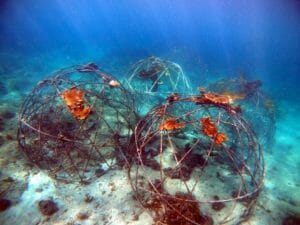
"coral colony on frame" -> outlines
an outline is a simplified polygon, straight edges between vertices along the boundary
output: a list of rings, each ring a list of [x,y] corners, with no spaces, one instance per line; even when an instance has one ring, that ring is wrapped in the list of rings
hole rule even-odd
[[[58,71],[45,80],[40,81],[24,101],[19,116],[18,138],[20,149],[32,164],[42,170],[47,171],[56,181],[89,183],[111,170],[119,169],[127,170],[129,182],[132,188],[133,200],[140,203],[140,207],[149,213],[156,224],[236,224],[250,218],[264,180],[264,164],[263,153],[260,143],[261,137],[256,135],[250,122],[244,117],[244,113],[256,98],[262,98],[258,91],[259,84],[241,80],[230,80],[214,83],[208,89],[200,88],[194,91],[178,64],[156,57],[149,57],[134,64],[125,78],[124,85],[111,75],[103,71],[94,63],[75,66]],[[78,218],[88,218],[89,214],[78,214]],[[86,202],[94,201],[92,196],[86,196]],[[45,212],[46,202],[41,202],[40,206]],[[260,117],[266,117],[261,109]],[[51,213],[58,209],[55,204]],[[227,89],[221,88],[224,82]],[[269,107],[263,103],[262,108]],[[223,214],[217,214],[221,209]]]

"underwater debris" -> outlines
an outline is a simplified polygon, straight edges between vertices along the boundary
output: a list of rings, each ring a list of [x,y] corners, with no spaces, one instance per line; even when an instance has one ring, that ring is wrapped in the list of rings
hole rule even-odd
[[[54,201],[50,200],[41,200],[40,202],[39,200],[38,207],[41,213],[45,216],[51,216],[59,210],[58,206],[57,205]]]
[[[58,180],[66,182],[74,181],[78,181],[85,184],[103,175],[120,161],[124,159],[124,154],[122,153],[127,146],[136,120],[136,116],[134,110],[134,101],[131,96],[123,87],[117,88],[112,88],[111,85],[118,86],[119,82],[112,76],[98,69],[97,64],[90,63],[82,66],[75,66],[61,70],[55,73],[49,78],[39,82],[36,86],[24,101],[19,114],[18,140],[20,149],[32,163],[40,169],[47,170],[52,177]],[[114,81],[110,85],[109,81]]]
[[[183,224],[199,224],[196,218],[186,217],[173,206],[177,204],[176,192],[186,196],[193,196],[193,200],[182,200],[181,205],[188,204],[195,202],[200,212],[200,204],[211,211],[212,215],[216,215],[214,211],[224,207],[223,202],[229,202],[228,206],[233,208],[221,216],[212,216],[217,224],[225,224],[231,220],[239,221],[243,220],[243,211],[249,211],[254,204],[243,204],[244,209],[240,212],[235,205],[246,199],[251,202],[255,201],[262,186],[264,175],[264,166],[263,153],[252,128],[242,116],[242,113],[237,113],[232,105],[219,101],[208,100],[201,92],[199,95],[176,98],[176,100],[159,105],[146,114],[137,124],[134,133],[134,138],[131,143],[130,149],[135,149],[135,159],[131,160],[132,164],[129,170],[129,178],[137,199],[143,207],[155,212],[152,216],[156,222],[169,224],[172,220],[163,219],[162,215],[168,210],[173,219]],[[236,196],[232,196],[229,190],[240,190]],[[146,178],[149,184],[148,186],[141,182],[141,177]],[[160,132],[163,131],[174,131],[178,128],[180,132]],[[217,173],[222,179],[215,178]],[[210,196],[218,195],[218,199]],[[149,162],[156,167],[149,166]],[[216,121],[210,118],[217,118]]]

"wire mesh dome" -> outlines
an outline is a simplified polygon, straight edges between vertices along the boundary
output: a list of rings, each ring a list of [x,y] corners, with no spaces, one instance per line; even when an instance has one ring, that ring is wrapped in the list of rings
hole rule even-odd
[[[130,91],[134,93],[138,103],[139,108],[138,112],[143,115],[144,115],[154,106],[162,102],[169,94],[174,93],[181,93],[190,94],[192,90],[190,83],[179,64],[153,56],[148,58],[141,60],[134,64],[129,71],[126,76],[125,85]]]
[[[58,71],[50,78],[39,82],[23,103],[19,117],[18,139],[20,148],[26,155],[33,164],[42,169],[48,170],[52,176],[59,180],[88,182],[93,178],[101,176],[106,171],[122,161],[121,155],[123,147],[127,145],[135,123],[135,114],[133,110],[133,102],[130,96],[116,79],[100,70],[94,63],[90,63],[82,66],[76,66]]]
[[[243,111],[243,117],[249,121],[253,127],[257,127],[261,128],[255,131],[259,140],[260,144],[267,150],[271,148],[274,141],[275,132],[276,128],[275,107],[273,103],[269,97],[261,90],[262,82],[258,80],[251,81],[242,76],[235,78],[223,79],[216,82],[208,86],[208,90],[215,91],[229,95],[233,98],[240,101],[239,103]]]
[[[201,90],[200,95],[183,98],[176,94],[170,95],[167,103],[156,107],[137,123],[135,130],[135,143],[133,149],[137,156],[129,171],[129,177],[137,200],[139,200],[143,207],[149,209],[155,221],[165,224],[212,224],[212,218],[216,224],[230,223],[235,224],[240,220],[247,217],[262,185],[264,174],[264,166],[263,153],[251,127],[241,116],[240,108],[232,105],[232,99],[227,95],[222,95]]]

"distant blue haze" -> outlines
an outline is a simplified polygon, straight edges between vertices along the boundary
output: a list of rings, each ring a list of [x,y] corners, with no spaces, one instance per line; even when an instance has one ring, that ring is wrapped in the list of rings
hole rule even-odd
[[[205,64],[207,68],[216,70],[220,69],[226,73],[235,75],[242,71],[254,77],[273,82],[274,85],[278,84],[293,88],[297,87],[300,82],[300,42],[300,1],[291,0],[170,0],[11,0],[2,0],[0,4],[0,52],[13,51],[29,55],[37,53],[41,54],[62,49],[75,49],[82,54],[83,60],[86,52],[101,49],[107,52],[112,52],[120,57],[124,55],[149,55],[154,54],[159,55],[172,49],[189,49],[201,59],[201,63]]]

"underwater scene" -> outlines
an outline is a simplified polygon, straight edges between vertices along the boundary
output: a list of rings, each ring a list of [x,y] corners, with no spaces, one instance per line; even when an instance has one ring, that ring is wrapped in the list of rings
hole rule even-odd
[[[0,6],[0,225],[7,225],[300,225],[300,5],[300,0],[106,0],[37,0],[1,0]]]

